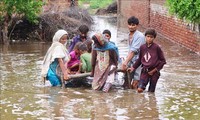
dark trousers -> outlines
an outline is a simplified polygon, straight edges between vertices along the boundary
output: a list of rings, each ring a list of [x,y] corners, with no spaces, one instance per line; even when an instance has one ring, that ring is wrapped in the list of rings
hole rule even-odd
[[[149,92],[155,92],[156,85],[158,80],[160,76],[160,73],[158,72],[154,73],[151,77],[147,72],[142,72],[141,75],[141,79],[140,79],[138,88],[143,88],[141,89],[145,90],[148,83],[149,83],[148,93]]]

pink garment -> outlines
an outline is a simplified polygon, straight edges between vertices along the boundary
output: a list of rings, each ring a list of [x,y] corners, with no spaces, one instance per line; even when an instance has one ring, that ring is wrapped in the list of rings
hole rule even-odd
[[[67,65],[67,67],[69,67],[73,66],[73,65],[78,63],[79,65],[80,62],[79,57],[80,56],[76,55],[75,51],[71,51],[73,52],[70,52],[70,56],[71,58]]]

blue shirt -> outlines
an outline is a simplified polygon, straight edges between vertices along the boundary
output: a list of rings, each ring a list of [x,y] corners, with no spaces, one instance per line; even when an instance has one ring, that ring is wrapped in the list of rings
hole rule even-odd
[[[74,37],[73,38],[68,49],[69,53],[72,51],[73,51],[74,47],[75,46],[77,42],[83,42],[80,37],[80,35],[78,35]],[[87,37],[86,40],[89,40],[89,37]]]
[[[139,50],[141,45],[145,44],[146,43],[144,34],[141,32],[137,30],[136,30],[133,35],[133,37],[128,39],[129,43],[128,41],[129,47],[129,52],[132,51],[135,53],[135,54],[131,61],[134,63],[135,63],[135,62],[139,57],[139,53],[140,51]],[[130,44],[130,39],[132,39],[132,40]]]

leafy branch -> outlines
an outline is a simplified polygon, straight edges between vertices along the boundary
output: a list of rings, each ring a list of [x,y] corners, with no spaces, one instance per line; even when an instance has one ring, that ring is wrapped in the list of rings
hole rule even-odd
[[[179,18],[184,19],[193,23],[197,23],[200,24],[200,0],[167,0],[167,5],[169,9],[169,12],[172,14],[174,14],[178,16]]]

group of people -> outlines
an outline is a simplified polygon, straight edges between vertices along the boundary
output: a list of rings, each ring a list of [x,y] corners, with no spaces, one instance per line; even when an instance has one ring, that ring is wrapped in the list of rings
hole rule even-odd
[[[91,77],[93,77],[92,86],[93,90],[101,90],[105,92],[108,92],[114,82],[117,69],[120,57],[117,46],[112,42],[110,40],[111,36],[111,32],[107,29],[100,33],[93,35],[91,39],[87,35],[89,28],[85,25],[81,25],[79,28],[79,34],[73,38],[67,50],[66,43],[68,39],[68,33],[64,30],[58,30],[55,34],[53,38],[53,42],[51,46],[48,50],[44,58],[42,70],[42,77],[50,81],[53,86],[60,86],[62,83],[62,81],[69,81],[69,74],[91,72]],[[129,52],[126,58],[122,63],[121,69],[126,72],[130,72],[132,80],[131,84],[133,89],[137,89],[138,92],[143,92],[146,88],[147,84],[149,84],[148,92],[154,92],[160,75],[160,71],[163,67],[166,62],[164,55],[161,49],[157,44],[153,42],[156,37],[157,33],[154,29],[147,29],[144,34],[137,30],[139,24],[139,20],[134,15],[127,20],[129,32],[128,41]]]

